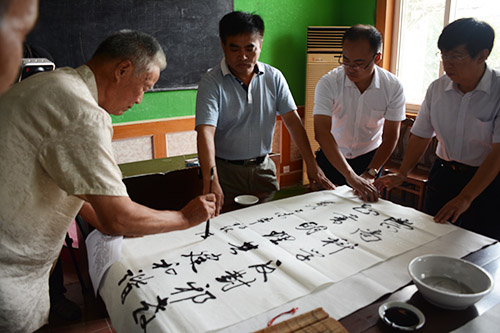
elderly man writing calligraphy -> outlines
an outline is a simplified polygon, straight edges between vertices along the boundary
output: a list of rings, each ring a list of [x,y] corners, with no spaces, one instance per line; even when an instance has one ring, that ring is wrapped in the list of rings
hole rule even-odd
[[[15,85],[0,98],[0,139],[2,143],[0,147],[0,259],[0,331],[17,332],[34,331],[47,322],[49,310],[48,280],[52,264],[57,258],[68,228],[84,202],[88,202],[91,213],[97,217],[93,222],[96,228],[107,234],[120,235],[145,235],[189,228],[206,220],[215,214],[215,199],[212,193],[195,198],[179,211],[157,211],[135,203],[129,198],[119,169],[113,157],[111,144],[112,130],[110,114],[119,115],[141,101],[144,93],[155,84],[166,65],[165,55],[158,42],[152,36],[132,31],[121,31],[110,36],[101,43],[88,63],[78,68],[62,68],[55,71],[35,75]]]

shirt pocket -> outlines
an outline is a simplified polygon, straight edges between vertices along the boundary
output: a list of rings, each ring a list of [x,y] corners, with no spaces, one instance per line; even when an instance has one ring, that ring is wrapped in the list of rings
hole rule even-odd
[[[470,126],[467,126],[470,137],[474,144],[488,145],[492,143],[493,133],[493,120],[487,120],[485,121],[473,116],[470,119]]]
[[[383,126],[385,110],[372,110],[370,112],[366,123],[368,128],[373,129]]]

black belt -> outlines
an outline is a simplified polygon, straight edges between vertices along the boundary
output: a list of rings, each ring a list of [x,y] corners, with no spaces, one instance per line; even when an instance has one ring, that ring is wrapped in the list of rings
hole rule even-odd
[[[229,163],[233,164],[246,166],[251,165],[256,165],[260,164],[264,161],[267,156],[268,155],[263,155],[265,156],[261,156],[254,158],[243,160],[229,160],[217,157],[216,158],[216,159]]]
[[[446,161],[442,159],[438,158],[436,158],[437,163],[438,162],[440,166],[457,172],[466,173],[476,171],[479,167],[475,167],[464,164],[459,162],[453,161]]]

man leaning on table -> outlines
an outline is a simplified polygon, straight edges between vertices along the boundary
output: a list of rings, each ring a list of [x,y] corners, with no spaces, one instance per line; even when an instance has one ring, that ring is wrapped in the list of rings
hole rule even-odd
[[[378,200],[378,192],[373,183],[383,165],[394,150],[399,136],[400,122],[405,119],[405,99],[401,83],[393,74],[377,66],[381,59],[382,37],[375,27],[368,25],[355,25],[348,29],[343,36],[343,53],[338,61],[343,65],[332,70],[320,79],[315,89],[315,102],[313,111],[315,136],[321,148],[316,153],[317,162],[331,181],[337,185],[348,184],[362,200],[371,202]]]
[[[277,190],[276,167],[268,155],[271,151],[273,132],[277,113],[281,116],[294,141],[297,145],[307,166],[309,179],[327,189],[334,188],[315,162],[305,130],[296,110],[296,106],[286,81],[281,72],[271,66],[258,61],[262,46],[264,31],[264,23],[260,16],[237,11],[224,15],[219,24],[219,31],[224,57],[220,64],[206,73],[199,84],[196,103],[196,124],[198,153],[203,176],[204,193],[208,193],[210,188],[210,170],[214,167],[214,173],[212,190],[217,199],[217,213],[221,209],[225,197],[230,198],[238,194]]]
[[[378,187],[390,189],[402,183],[425,151],[432,137],[436,135],[438,142],[436,153],[437,157],[431,169],[424,198],[423,211],[434,216],[435,221],[441,223],[450,221],[466,229],[500,240],[500,223],[498,223],[498,207],[500,196],[500,72],[487,66],[486,61],[492,49],[494,40],[494,31],[488,23],[471,18],[465,18],[454,21],[444,28],[438,40],[438,45],[446,74],[433,82],[429,87],[424,101],[411,130],[412,134],[399,172],[382,177],[375,182]]]
[[[215,214],[215,197],[210,194],[195,198],[180,211],[157,211],[135,203],[129,198],[120,171],[114,159],[111,145],[112,127],[110,114],[119,115],[141,101],[145,91],[153,87],[166,63],[165,55],[158,42],[152,36],[129,30],[125,30],[114,34],[103,41],[87,64],[77,68],[64,68],[32,76],[15,85],[0,97],[0,184],[0,328],[2,332],[32,332],[47,323],[49,311],[49,274],[63,244],[66,232],[84,202],[91,203],[86,207],[98,218],[89,220],[102,232],[115,235],[145,235],[189,228],[206,220]]]

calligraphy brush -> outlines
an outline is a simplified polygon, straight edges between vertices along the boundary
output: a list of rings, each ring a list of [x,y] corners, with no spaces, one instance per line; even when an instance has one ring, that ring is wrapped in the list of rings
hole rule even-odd
[[[210,171],[210,178],[209,193],[212,193],[212,186],[214,175],[213,176],[214,171],[214,167],[212,167]],[[208,219],[206,223],[205,235],[205,239],[208,238],[209,234],[210,223],[210,219]]]

